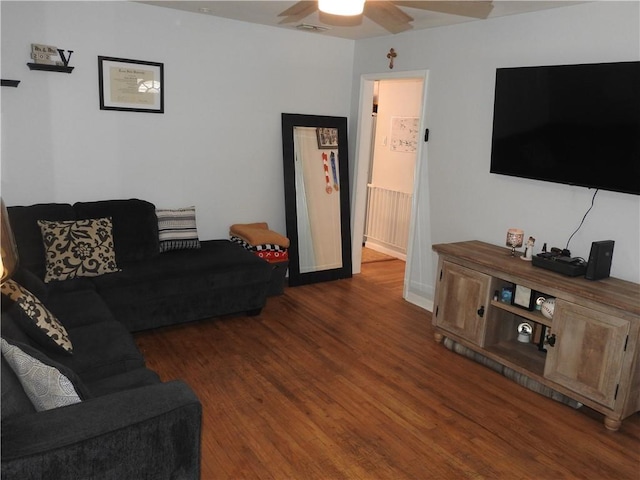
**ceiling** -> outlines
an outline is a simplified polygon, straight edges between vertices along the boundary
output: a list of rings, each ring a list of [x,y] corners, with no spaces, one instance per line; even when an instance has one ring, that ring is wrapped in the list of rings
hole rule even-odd
[[[356,19],[359,23],[352,26],[339,26],[322,23],[317,11],[297,22],[282,24],[278,23],[284,18],[277,15],[296,3],[295,1],[256,0],[212,1],[175,0],[171,1],[160,1],[140,1],[139,3],[191,12],[202,15],[208,15],[288,29],[304,29],[311,34],[340,37],[354,40],[389,35],[388,31],[364,16],[360,16]],[[493,2],[493,8],[488,18],[525,13],[583,3],[582,1],[547,1],[497,0]],[[399,7],[415,20],[411,23],[413,30],[430,28],[481,20],[473,18],[407,7]],[[313,26],[328,28],[322,31],[314,30]]]

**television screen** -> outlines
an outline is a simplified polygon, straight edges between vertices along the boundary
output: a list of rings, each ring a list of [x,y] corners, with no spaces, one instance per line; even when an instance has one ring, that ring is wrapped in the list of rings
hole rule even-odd
[[[501,174],[635,194],[640,194],[640,62],[590,64],[508,68],[497,68],[496,79],[491,160],[491,172]]]

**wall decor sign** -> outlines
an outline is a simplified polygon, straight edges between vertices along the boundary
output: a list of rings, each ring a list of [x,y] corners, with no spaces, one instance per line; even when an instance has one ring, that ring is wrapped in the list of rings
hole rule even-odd
[[[164,113],[164,86],[163,73],[164,67],[163,63],[99,56],[98,61],[100,110],[111,110],[156,113]]]
[[[31,70],[36,70],[56,72],[70,73],[73,71],[74,67],[69,66],[69,62],[73,53],[73,50],[66,50],[60,49],[54,46],[41,44],[31,44],[31,57],[34,61],[27,64]]]
[[[54,46],[39,44],[31,44],[32,51],[31,52],[31,57],[34,61],[34,63],[38,64],[62,66],[68,66],[69,61],[73,52],[72,50],[69,50],[66,57],[65,51]],[[59,59],[54,58],[59,56]]]

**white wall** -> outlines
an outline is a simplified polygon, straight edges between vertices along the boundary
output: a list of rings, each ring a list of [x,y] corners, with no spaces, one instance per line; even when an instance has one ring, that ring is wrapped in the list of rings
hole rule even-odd
[[[196,205],[200,238],[226,238],[231,224],[266,220],[274,230],[285,231],[281,130],[281,112],[342,116],[349,115],[354,41],[256,25],[129,2],[1,2],[1,6],[2,78],[22,80],[18,88],[2,87],[2,195],[7,205],[138,197],[164,208]],[[99,111],[97,55],[162,62],[165,69],[165,114]],[[74,51],[69,65],[76,67],[71,74],[29,71],[30,43],[43,43]]]
[[[416,152],[400,152],[391,150],[392,126],[393,119],[399,117],[420,117],[422,106],[423,79],[398,79],[396,80],[379,80],[378,97],[378,110],[376,126],[372,173],[372,183],[380,187],[412,194],[414,185],[414,176]]]
[[[350,116],[350,154],[354,149],[361,74],[389,72],[386,54],[392,46],[398,53],[393,71],[429,70],[426,125],[432,132],[420,163],[418,213],[410,289],[428,298],[433,295],[434,267],[431,243],[478,239],[501,245],[508,227],[517,226],[538,239],[537,245],[563,246],[590,204],[591,190],[488,174],[495,68],[507,66],[638,60],[640,56],[639,11],[638,2],[599,2],[354,42],[301,32],[278,29],[127,2],[1,2],[2,78],[22,80],[18,89],[2,87],[2,195],[8,205],[131,197],[145,198],[163,207],[197,205],[201,238],[225,238],[230,223],[263,220],[279,231],[284,231],[280,116],[281,112]],[[97,55],[157,61],[165,63],[165,115],[100,111],[98,107]],[[616,239],[612,275],[640,282],[640,199],[636,196],[601,191],[591,214],[570,245],[574,254],[586,256],[591,241]],[[32,72],[27,69],[31,43],[46,43],[74,51],[70,64],[76,67],[72,74]]]
[[[495,71],[497,67],[533,65],[626,61],[640,60],[640,5],[636,2],[596,2],[569,6],[546,11],[414,32],[356,42],[354,70],[354,99],[358,98],[361,75],[387,71],[386,53],[393,47],[398,54],[393,71],[428,69],[429,77],[425,120],[432,137],[423,152],[419,182],[418,215],[409,290],[432,299],[435,277],[435,260],[430,244],[475,239],[501,245],[509,227],[518,227],[537,239],[534,252],[538,252],[545,241],[550,246],[564,247],[590,205],[594,190],[489,174]],[[569,244],[574,256],[588,257],[591,241],[611,239],[616,241],[611,275],[636,282],[640,282],[640,197],[600,190],[593,209],[581,229]],[[352,118],[357,114],[357,101],[353,103]]]

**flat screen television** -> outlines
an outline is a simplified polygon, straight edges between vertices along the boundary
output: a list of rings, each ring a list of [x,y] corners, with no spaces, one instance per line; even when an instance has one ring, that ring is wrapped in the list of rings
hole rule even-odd
[[[500,174],[640,195],[640,62],[609,63],[507,68],[497,68],[496,78],[491,159],[490,172]]]

